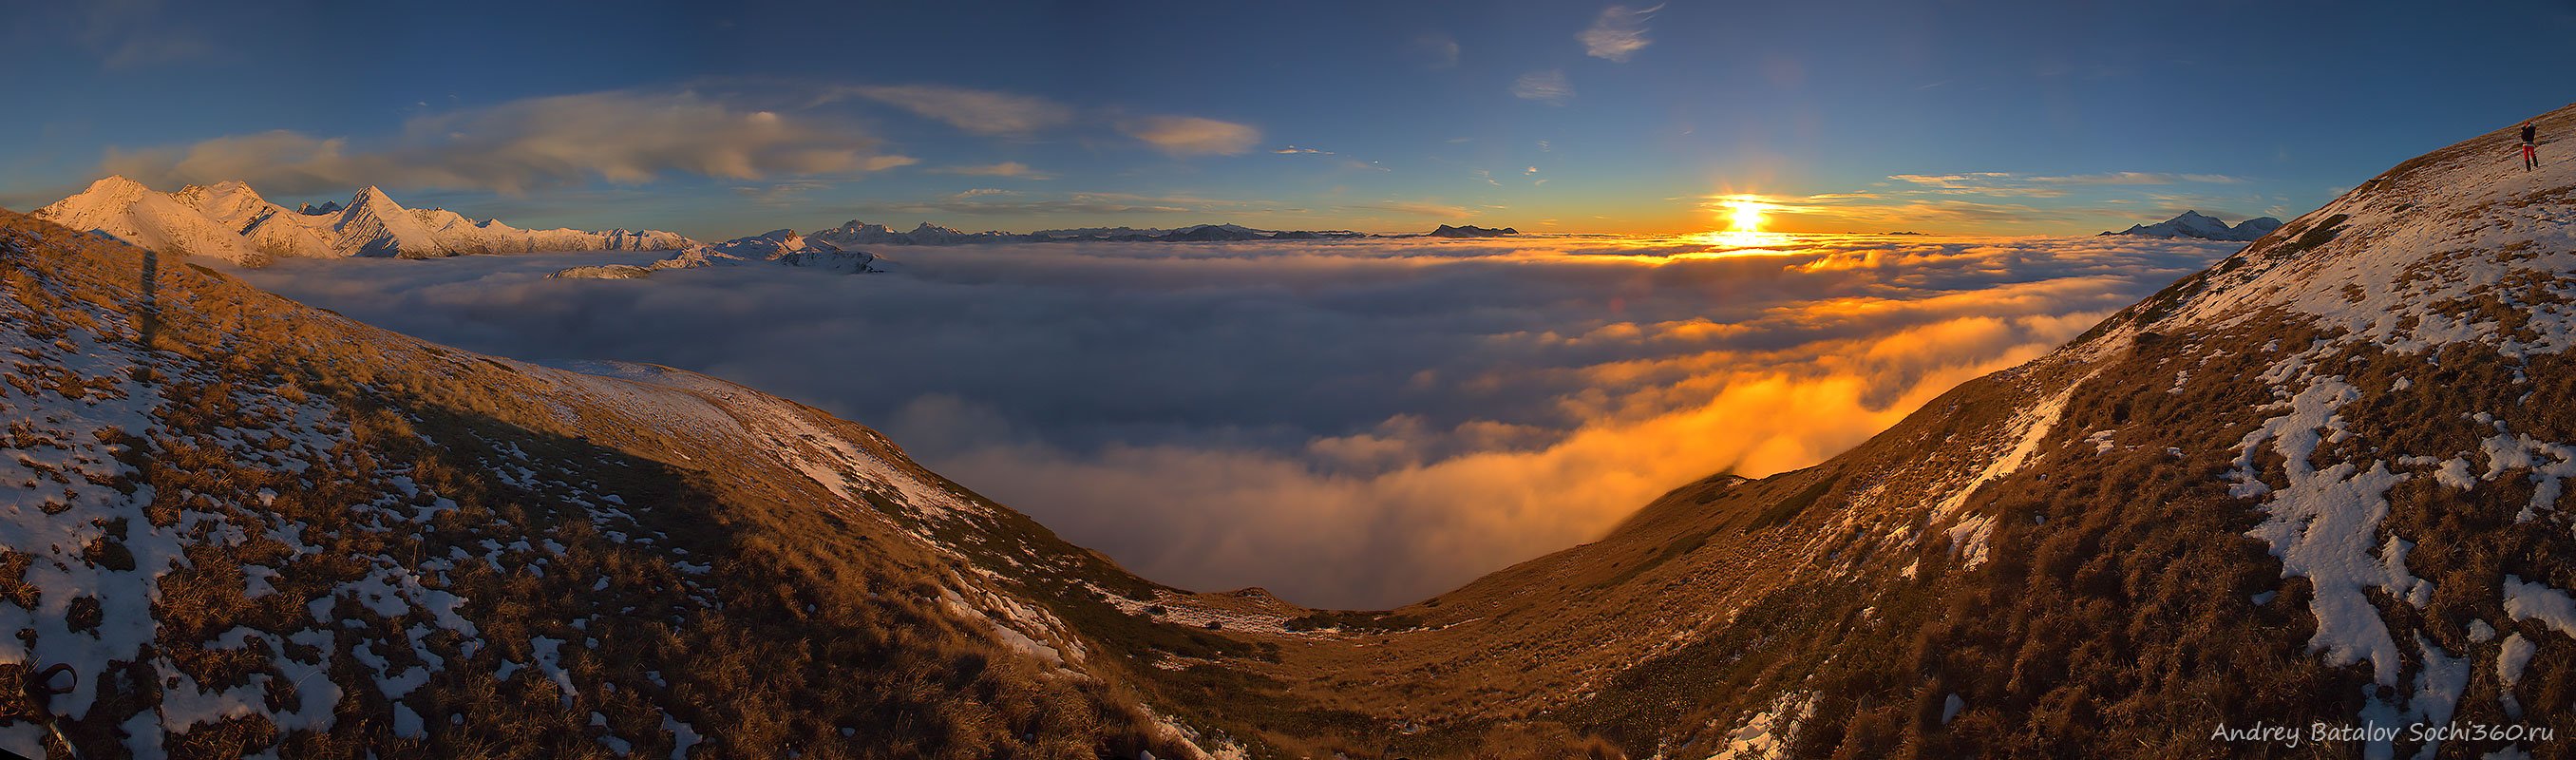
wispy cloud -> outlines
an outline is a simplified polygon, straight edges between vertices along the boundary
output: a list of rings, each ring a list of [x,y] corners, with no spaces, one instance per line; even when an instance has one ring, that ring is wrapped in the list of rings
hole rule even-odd
[[[1461,51],[1460,45],[1455,38],[1443,33],[1428,33],[1416,37],[1412,42],[1413,49],[1426,60],[1426,65],[1432,68],[1453,68],[1459,63]]]
[[[1027,165],[1019,162],[1001,162],[996,164],[952,166],[934,168],[927,170],[934,173],[973,176],[983,176],[1004,177],[1033,180],[1053,179],[1053,175],[1033,169]]]
[[[913,164],[914,158],[877,152],[878,141],[847,125],[759,110],[738,109],[693,93],[615,91],[533,98],[414,117],[395,135],[375,139],[325,138],[284,130],[217,138],[190,145],[108,151],[101,169],[156,185],[240,179],[271,192],[295,193],[340,190],[367,184],[417,188],[489,190],[509,194],[595,181],[642,183],[667,175],[691,175],[734,180],[759,180],[777,176],[852,175]]]
[[[1626,62],[1637,52],[1648,46],[1651,41],[1646,38],[1646,21],[1665,6],[1659,5],[1641,9],[1632,9],[1626,6],[1614,5],[1604,9],[1590,28],[1576,35],[1585,47],[1588,55],[1616,62]]]
[[[1346,210],[1387,211],[1417,216],[1450,219],[1463,219],[1477,216],[1477,212],[1468,208],[1431,202],[1389,200],[1374,202],[1347,204],[1338,207]]]
[[[1200,117],[1182,116],[1148,116],[1124,120],[1118,125],[1121,132],[1168,154],[1179,156],[1240,154],[1249,151],[1260,141],[1261,133],[1257,128],[1248,125]]]
[[[810,180],[799,180],[762,185],[735,186],[733,192],[749,198],[757,205],[772,207],[783,207],[792,205],[802,194],[831,187],[832,183]]]
[[[1024,137],[1071,121],[1076,113],[1072,108],[1041,97],[939,85],[855,86],[834,90],[826,99],[852,95],[894,106],[923,117],[945,122],[961,130],[979,135]]]
[[[98,57],[102,67],[111,70],[124,70],[197,59],[214,53],[219,49],[197,30],[167,20],[169,16],[163,0],[91,0],[78,4],[85,13],[76,36],[81,45]]]
[[[2246,180],[2226,175],[2146,172],[2120,172],[2073,175],[2029,175],[2006,172],[1972,172],[1940,175],[1905,174],[1891,175],[1888,179],[1940,190],[1995,194],[2048,195],[2063,194],[2063,188],[2090,186],[2106,187],[2187,184],[2239,184]]]
[[[1022,192],[980,187],[933,200],[865,203],[863,209],[890,212],[976,216],[1047,216],[1206,213],[1257,213],[1278,210],[1277,204],[1259,201],[1222,200],[1180,195],[1147,195],[1122,193],[1088,192],[1034,196]]]
[[[1543,70],[1526,74],[1517,79],[1511,88],[1511,93],[1516,97],[1557,106],[1566,105],[1575,95],[1574,88],[1562,70]]]

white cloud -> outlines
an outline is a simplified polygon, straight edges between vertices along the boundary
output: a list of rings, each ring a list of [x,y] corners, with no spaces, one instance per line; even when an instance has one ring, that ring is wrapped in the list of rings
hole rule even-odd
[[[618,91],[532,98],[414,117],[395,135],[381,139],[323,138],[285,130],[216,138],[185,146],[109,151],[100,168],[156,186],[239,179],[268,192],[295,193],[340,190],[372,184],[394,187],[487,190],[513,194],[598,180],[634,184],[676,174],[754,181],[776,176],[852,175],[909,165],[916,159],[876,152],[878,141],[843,125],[731,107],[695,94]]]
[[[1649,8],[1633,9],[1620,5],[1614,5],[1604,9],[1591,27],[1578,34],[1577,38],[1584,44],[1588,55],[1616,62],[1624,62],[1651,43],[1646,37],[1646,22],[1651,15],[1665,7],[1660,4]]]
[[[1247,152],[1260,141],[1261,132],[1253,126],[1199,117],[1179,116],[1146,116],[1123,121],[1118,125],[1121,132],[1166,153],[1177,156],[1206,155],[1229,155]]]
[[[1558,106],[1564,105],[1574,97],[1574,89],[1562,70],[1545,70],[1526,74],[1516,80],[1510,91],[1516,97]]]
[[[1075,116],[1072,108],[1039,97],[938,85],[853,86],[836,92],[854,95],[901,108],[923,117],[945,122],[961,130],[980,135],[1005,136],[1025,136],[1069,122]]]

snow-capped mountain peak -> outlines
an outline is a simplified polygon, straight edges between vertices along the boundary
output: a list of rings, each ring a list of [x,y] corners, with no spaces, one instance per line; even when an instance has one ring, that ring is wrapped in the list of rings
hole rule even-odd
[[[166,196],[121,175],[96,180],[88,190],[39,210],[36,215],[55,222],[103,233],[147,248],[211,256],[255,267],[277,257],[395,256],[421,258],[467,254],[597,250],[676,250],[695,243],[682,235],[656,231],[521,230],[494,220],[476,221],[445,209],[407,210],[375,185],[356,191],[345,206],[335,203],[289,209],[269,202],[247,184],[236,180],[189,186]]]
[[[2121,232],[2106,232],[2101,234],[2173,238],[2177,237],[2225,241],[2251,241],[2259,239],[2281,225],[2280,220],[2270,217],[2256,217],[2233,226],[2217,218],[2190,209],[2172,218],[2152,225],[2135,225]]]
[[[56,223],[125,240],[148,249],[186,255],[203,255],[252,266],[265,264],[267,256],[254,249],[236,233],[177,200],[120,175],[112,175],[93,182],[85,191],[39,209],[34,215]]]

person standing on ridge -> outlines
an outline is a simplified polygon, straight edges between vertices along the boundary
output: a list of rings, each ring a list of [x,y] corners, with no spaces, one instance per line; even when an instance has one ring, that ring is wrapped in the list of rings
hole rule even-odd
[[[2520,135],[2522,140],[2521,149],[2527,172],[2534,169],[2537,164],[2535,147],[2536,127],[2532,121],[2527,120],[2521,127]]]

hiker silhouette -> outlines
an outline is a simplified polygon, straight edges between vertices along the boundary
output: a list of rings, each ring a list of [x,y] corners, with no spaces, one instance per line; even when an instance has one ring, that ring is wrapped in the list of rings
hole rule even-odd
[[[2536,125],[2528,119],[2521,127],[2520,131],[2522,156],[2525,163],[2526,171],[2534,170],[2537,164],[2535,145],[2536,137]]]

